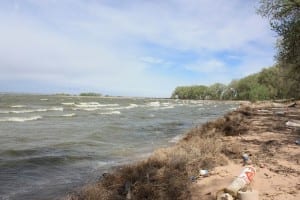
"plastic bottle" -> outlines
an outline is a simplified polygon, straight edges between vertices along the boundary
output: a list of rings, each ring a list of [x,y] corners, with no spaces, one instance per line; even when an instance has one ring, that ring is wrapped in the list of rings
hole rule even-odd
[[[256,171],[254,167],[250,166],[246,167],[245,167],[237,178],[235,178],[233,182],[227,187],[226,186],[225,191],[231,194],[236,197],[239,190],[243,189],[246,185],[252,182],[254,177],[256,173]]]

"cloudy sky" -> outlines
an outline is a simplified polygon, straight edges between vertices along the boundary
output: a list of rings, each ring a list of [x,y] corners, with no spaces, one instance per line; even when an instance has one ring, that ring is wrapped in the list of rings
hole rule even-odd
[[[176,86],[197,85],[208,85],[218,82],[227,84],[233,79],[238,79],[272,65],[274,61],[275,34],[270,31],[268,22],[256,14],[257,0],[125,0],[0,0],[0,92],[63,93],[97,92],[110,95],[160,97],[169,97]]]

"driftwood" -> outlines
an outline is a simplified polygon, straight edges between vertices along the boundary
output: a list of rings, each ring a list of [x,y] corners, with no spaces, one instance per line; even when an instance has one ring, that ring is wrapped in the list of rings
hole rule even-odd
[[[288,105],[286,106],[289,107],[295,107],[297,105],[296,102],[294,102]]]
[[[296,99],[293,98],[289,99],[283,99],[275,100],[272,102],[279,103],[288,103],[295,100]]]

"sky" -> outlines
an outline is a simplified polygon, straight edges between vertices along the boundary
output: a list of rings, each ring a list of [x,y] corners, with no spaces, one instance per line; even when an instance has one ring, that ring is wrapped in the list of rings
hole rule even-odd
[[[45,93],[66,93],[77,94],[83,92],[96,92],[105,95],[124,96],[159,97],[170,97],[176,86],[203,85],[210,85],[217,82],[227,84],[234,79],[238,79],[257,72],[274,64],[275,46],[276,35],[270,30],[269,22],[257,14],[258,0],[123,0],[0,0],[0,92]]]

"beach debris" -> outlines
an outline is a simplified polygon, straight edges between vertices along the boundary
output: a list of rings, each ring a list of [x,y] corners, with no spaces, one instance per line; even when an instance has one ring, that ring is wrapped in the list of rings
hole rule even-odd
[[[224,193],[226,192],[222,191],[218,193],[217,196],[216,200],[234,200],[233,196],[231,194],[227,193]]]
[[[207,169],[200,169],[198,175],[196,176],[191,176],[190,179],[193,183],[194,182],[201,177],[206,177],[210,174],[209,173]]]
[[[238,194],[238,199],[241,200],[258,200],[259,198],[259,196],[258,191],[254,190],[250,191],[239,191]]]
[[[209,173],[207,169],[202,169],[200,170],[199,171],[199,175],[202,176],[208,176]]]
[[[296,127],[300,128],[300,122],[296,122],[288,121],[287,123],[286,121],[286,126],[295,127]]]
[[[201,177],[207,177],[209,175],[209,171],[206,169],[200,169],[198,175],[196,176],[191,176],[190,179],[193,183],[194,182]]]
[[[252,182],[254,177],[256,173],[256,169],[252,166],[248,166],[244,168],[238,177],[236,177],[230,185],[224,189],[225,192],[230,194],[234,197],[237,197],[238,192],[243,189],[247,186]]]
[[[191,176],[190,179],[193,183],[194,182],[198,179],[198,176]]]
[[[252,162],[250,159],[249,155],[246,153],[245,152],[242,156],[243,162],[244,167],[245,165],[249,165],[253,163]]]

